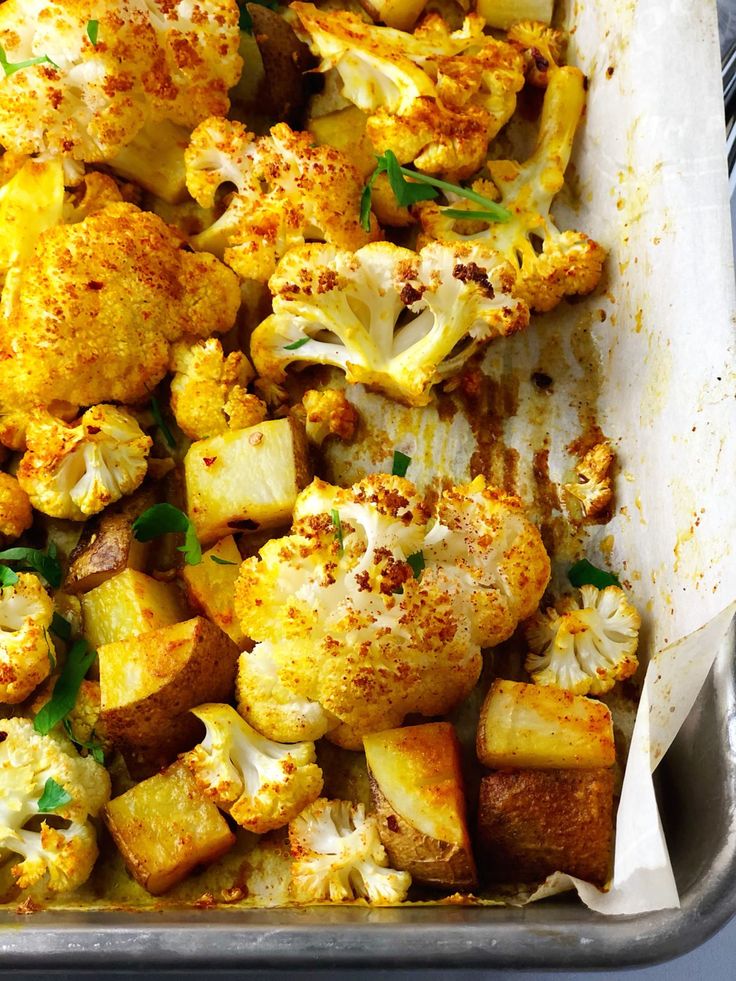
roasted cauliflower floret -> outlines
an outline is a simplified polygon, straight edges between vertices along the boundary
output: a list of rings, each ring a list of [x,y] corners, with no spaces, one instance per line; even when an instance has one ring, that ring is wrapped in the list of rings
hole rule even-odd
[[[0,471],[0,536],[7,538],[17,538],[32,525],[33,519],[31,504],[28,495],[18,482],[17,478]]]
[[[469,231],[464,220],[448,217],[435,202],[421,202],[415,207],[425,233],[419,240],[466,241],[483,241],[507,257],[518,272],[515,294],[525,300],[532,310],[543,312],[553,309],[565,296],[588,294],[599,283],[606,252],[600,245],[581,232],[558,230],[550,214],[551,202],[562,187],[576,129],[585,103],[584,77],[578,68],[562,67],[551,73],[544,100],[539,134],[535,151],[524,164],[508,160],[489,161],[487,166],[493,182],[479,181],[473,188],[487,197],[496,197],[512,216],[508,223],[494,222]],[[453,204],[453,208],[472,210],[474,205],[464,200]]]
[[[50,674],[55,651],[48,633],[53,615],[53,603],[37,576],[27,573],[19,573],[17,583],[0,589],[0,703],[17,704],[25,700]]]
[[[376,816],[366,816],[363,804],[355,805],[348,801],[320,798],[293,820],[289,827],[289,837],[293,859],[290,888],[294,901],[306,903],[324,900],[342,902],[362,899],[374,904],[398,904],[405,899],[411,882],[410,873],[397,871],[388,867],[388,858],[379,836]]]
[[[18,482],[27,493],[34,507],[52,517],[81,520],[102,510],[139,487],[147,472],[147,457],[153,441],[142,430],[131,414],[114,406],[98,405],[89,409],[76,424],[68,424],[44,411],[38,411],[31,418],[27,431],[27,450],[22,459],[18,471]]]
[[[537,21],[519,21],[511,26],[507,34],[507,41],[519,50],[524,58],[526,69],[526,78],[531,85],[542,88],[547,86],[550,73],[557,69],[565,46],[566,39],[563,32]]]
[[[525,626],[526,637],[531,651],[524,665],[536,684],[557,686],[576,694],[602,694],[614,687],[615,683],[634,674],[638,665],[636,654],[640,616],[621,588],[612,585],[600,590],[590,584],[580,588],[580,601],[570,596],[558,602],[557,607],[540,612],[530,619]]]
[[[284,745],[265,738],[254,729],[229,705],[207,704],[191,711],[205,724],[206,734],[202,742],[181,757],[192,772],[201,790],[240,825],[250,831],[259,834],[284,826],[319,796],[323,785],[322,772],[317,764],[313,741]]]
[[[197,440],[220,434],[228,429],[247,428],[264,420],[267,413],[265,403],[256,396],[247,393],[246,388],[255,375],[246,356],[237,350],[225,356],[219,339],[211,338],[197,344],[177,343],[172,350],[171,368],[174,373],[171,384],[171,407],[179,427],[192,439]]]
[[[476,14],[469,14],[460,30],[452,32],[438,14],[427,15],[413,34],[370,24],[349,11],[321,10],[309,3],[294,2],[291,6],[308,34],[313,52],[322,58],[320,70],[336,69],[342,80],[344,97],[369,115],[366,125],[366,133],[378,153],[391,149],[402,164],[412,162],[420,170],[431,173],[444,172],[459,179],[470,175],[482,165],[489,143],[515,111],[517,93],[523,84],[523,59],[514,47],[483,33],[484,20]]]
[[[11,871],[22,889],[45,881],[49,892],[58,893],[71,891],[85,882],[90,874],[98,854],[95,831],[88,818],[96,816],[110,797],[110,779],[106,771],[90,757],[81,758],[65,735],[54,733],[44,736],[35,732],[32,721],[24,718],[0,719],[0,780],[2,787],[0,798],[0,847],[23,858]],[[39,830],[29,830],[25,826],[44,812],[52,815],[66,827],[51,827],[44,818]]]
[[[597,444],[586,453],[575,468],[579,478],[577,483],[564,483],[564,490],[579,503],[584,518],[596,517],[608,507],[612,499],[613,489],[610,473],[615,457],[613,450],[608,442],[604,441]]]
[[[213,256],[185,251],[181,238],[157,217],[126,203],[113,204],[78,223],[49,229],[41,235],[33,255],[9,277],[3,296],[3,318],[0,324],[0,360],[3,364],[4,384],[0,397],[0,441],[15,448],[23,448],[25,414],[35,405],[72,418],[78,407],[110,401],[129,403],[145,400],[168,370],[171,343],[186,338],[205,338],[233,327],[240,300],[237,277]]]
[[[228,112],[228,89],[238,81],[242,65],[239,53],[238,6],[235,0],[102,0],[8,0],[0,6],[0,42],[10,65],[31,62],[24,68],[0,76],[0,144],[20,153],[62,155],[89,162],[107,161],[132,141],[144,125],[165,120],[191,128],[208,116]]]
[[[211,207],[222,183],[232,183],[236,187],[223,214],[214,224],[191,240],[195,248],[212,252],[221,257],[243,278],[266,282],[273,272],[278,261],[288,250],[309,240],[330,242],[341,248],[354,250],[380,236],[375,217],[368,233],[360,225],[361,176],[344,155],[333,147],[315,145],[310,134],[294,132],[284,122],[274,126],[268,135],[257,138],[238,122],[222,119],[208,119],[196,129],[186,153],[187,183],[190,193],[202,207]]]
[[[334,435],[345,441],[349,441],[354,437],[359,418],[357,411],[348,400],[343,390],[335,389],[325,389],[323,390],[307,390],[302,399],[302,404],[305,414],[305,425],[307,437],[312,444],[319,446],[329,437]]]
[[[273,314],[257,327],[251,339],[251,352],[258,374],[282,382],[290,362],[328,364],[343,369],[349,383],[362,383],[410,405],[427,405],[433,385],[458,373],[468,359],[492,339],[519,331],[529,324],[526,304],[511,297],[514,280],[510,265],[491,248],[429,242],[419,254],[389,243],[372,243],[353,254],[328,245],[307,245],[286,254],[268,285],[274,295]]]
[[[442,715],[462,700],[473,687],[481,667],[480,642],[506,640],[516,625],[509,611],[527,614],[535,609],[548,578],[548,562],[538,534],[518,515],[518,502],[506,506],[505,521],[501,519],[503,503],[477,484],[472,498],[460,488],[440,510],[452,526],[438,531],[412,483],[400,478],[376,474],[345,490],[316,480],[297,498],[291,535],[267,542],[257,557],[244,561],[236,589],[236,610],[245,633],[258,642],[252,652],[241,655],[237,686],[240,713],[269,737],[288,741],[324,735],[349,748],[360,748],[362,735],[400,725],[407,714]],[[463,548],[469,553],[464,566],[455,567],[455,557]],[[526,579],[515,570],[526,562]],[[498,610],[498,623],[492,625],[493,611]],[[466,512],[456,519],[453,509]]]

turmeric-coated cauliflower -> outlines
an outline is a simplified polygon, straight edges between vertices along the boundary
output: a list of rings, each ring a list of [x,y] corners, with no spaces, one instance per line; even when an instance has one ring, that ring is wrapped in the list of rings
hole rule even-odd
[[[246,386],[254,378],[254,372],[246,356],[241,352],[235,351],[225,356],[219,339],[212,338],[195,344],[181,342],[173,346],[171,368],[174,373],[171,384],[171,407],[178,425],[186,435],[195,440],[217,435],[229,429],[247,428],[264,420],[267,412],[265,403],[255,395],[247,393]]]
[[[614,687],[615,683],[634,674],[638,665],[636,653],[641,622],[639,614],[620,587],[610,586],[600,590],[590,584],[580,587],[580,602],[569,596],[558,602],[557,607],[536,614],[525,625],[526,638],[531,650],[524,665],[536,684],[557,686],[576,694],[602,694]]]
[[[526,78],[531,85],[541,88],[547,87],[550,74],[557,69],[565,46],[566,38],[562,31],[548,26],[541,21],[519,21],[511,26],[507,33],[507,41],[521,52],[524,58],[526,69]]]
[[[320,798],[293,820],[289,827],[289,838],[293,858],[290,889],[293,900],[305,903],[327,900],[334,902],[365,900],[373,904],[398,904],[405,899],[411,882],[411,874],[389,868],[387,855],[380,839],[376,816],[366,816],[364,806],[349,801]]]
[[[584,518],[593,518],[601,514],[610,504],[613,494],[612,482],[610,473],[615,457],[613,450],[607,441],[602,441],[586,452],[575,468],[578,475],[578,482],[564,484],[564,489],[568,495],[577,501]]]
[[[45,880],[49,893],[63,893],[75,889],[88,879],[98,854],[95,831],[88,819],[97,815],[110,796],[110,779],[105,769],[90,757],[80,758],[69,739],[60,734],[39,735],[30,720],[18,717],[0,721],[0,850],[7,850],[23,858],[11,870],[20,888],[28,888]],[[52,814],[55,822],[53,828],[44,817],[38,831],[25,827],[31,822],[35,824],[43,813]]]
[[[242,63],[239,55],[238,4],[234,0],[8,0],[0,6],[0,41],[10,68],[0,73],[0,144],[20,153],[57,155],[90,162],[107,161],[132,141],[144,125],[169,121],[191,128],[208,116],[229,111],[228,91],[239,79]]]
[[[0,359],[4,382],[0,397],[0,441],[18,450],[24,446],[24,415],[35,405],[71,417],[79,407],[109,401],[131,403],[144,400],[168,370],[171,343],[184,338],[204,338],[233,326],[241,298],[236,276],[213,256],[186,251],[182,239],[156,216],[125,202],[109,206],[76,224],[53,227],[42,234],[30,259],[11,272],[4,291],[0,324]]]
[[[257,138],[236,121],[217,118],[206,120],[196,129],[186,153],[187,185],[191,194],[202,207],[211,207],[223,182],[236,185],[222,216],[211,226],[192,238],[193,247],[219,255],[244,279],[267,281],[280,258],[290,249],[309,241],[325,241],[346,249],[356,249],[380,236],[375,217],[368,233],[360,225],[361,176],[344,155],[334,147],[316,145],[309,133],[293,132],[285,122],[272,127],[268,135]]]
[[[63,168],[59,160],[40,161],[29,159],[0,187],[0,288],[9,269],[30,256],[41,233],[62,221],[65,190]]]
[[[290,251],[281,261],[268,286],[274,295],[273,314],[257,327],[251,338],[251,352],[258,374],[281,382],[291,361],[326,364],[342,369],[350,383],[363,383],[407,404],[420,406],[429,403],[432,386],[458,373],[468,359],[495,337],[508,335],[528,326],[527,304],[511,296],[514,280],[512,268],[497,252],[478,244],[428,243],[418,254],[390,243],[371,243],[353,254],[329,245],[308,245]]]
[[[147,458],[152,442],[131,414],[111,405],[97,405],[86,411],[77,423],[68,424],[40,409],[32,416],[26,433],[27,449],[18,468],[18,482],[28,494],[34,508],[52,517],[81,520],[102,510],[139,487],[147,472]]]
[[[0,536],[7,538],[17,538],[32,525],[33,519],[31,504],[27,494],[19,484],[17,478],[6,473],[0,471]]]
[[[409,712],[430,716],[444,714],[466,697],[480,674],[480,644],[501,642],[513,633],[517,617],[534,611],[548,579],[549,563],[538,533],[522,515],[518,502],[487,490],[482,482],[455,489],[439,507],[437,520],[448,519],[448,528],[435,524],[413,485],[403,478],[373,474],[347,490],[316,480],[297,497],[291,535],[270,541],[242,565],[234,603],[245,634],[260,643],[241,655],[237,684],[239,711],[268,737],[289,741],[329,734],[330,739],[348,748],[360,748],[363,734],[398,726]]]
[[[313,445],[320,446],[329,437],[334,435],[345,441],[350,441],[354,436],[359,417],[357,411],[347,398],[344,391],[340,389],[307,390],[302,399],[302,404],[307,438]]]
[[[29,573],[19,573],[17,583],[0,589],[0,703],[17,704],[25,700],[50,674],[54,651],[48,631],[50,627],[53,614],[53,603],[37,576]]]
[[[563,185],[575,134],[585,103],[584,77],[579,69],[565,66],[552,71],[545,95],[536,150],[524,164],[508,160],[489,160],[487,166],[493,182],[477,181],[473,186],[476,191],[499,202],[512,213],[510,222],[473,223],[470,229],[466,220],[449,217],[435,202],[421,202],[415,207],[424,232],[419,241],[482,241],[503,254],[519,272],[514,293],[525,300],[533,311],[550,311],[566,296],[590,293],[599,282],[606,253],[604,248],[580,231],[558,231],[550,212],[552,201]],[[473,211],[476,206],[466,201],[453,202],[453,208]]]
[[[205,704],[191,711],[205,724],[206,734],[201,743],[181,757],[191,770],[200,789],[240,825],[250,831],[259,834],[284,826],[319,796],[323,784],[321,768],[316,764],[315,747],[311,741],[285,745],[265,738],[248,724],[231,706],[222,704]]]
[[[412,34],[382,26],[376,26],[347,11],[319,9],[310,3],[296,2],[291,5],[308,35],[313,52],[321,57],[320,70],[337,69],[343,84],[342,95],[363,111],[370,113],[365,132],[378,153],[391,149],[402,164],[412,162],[420,170],[431,173],[443,172],[457,179],[469,176],[482,165],[489,142],[510,118],[516,106],[516,93],[524,86],[523,59],[514,47],[483,33],[484,20],[476,14],[467,15],[461,29],[453,32],[438,14],[428,14]]]

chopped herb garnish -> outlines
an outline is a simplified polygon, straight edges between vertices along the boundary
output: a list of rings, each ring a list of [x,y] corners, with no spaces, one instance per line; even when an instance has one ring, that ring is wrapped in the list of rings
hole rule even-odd
[[[92,45],[97,47],[99,32],[99,21],[95,20],[90,20],[87,24],[87,35]]]
[[[331,514],[332,519],[335,529],[335,538],[339,546],[339,554],[341,557],[344,553],[344,546],[343,533],[340,515],[337,509],[332,509]]]
[[[175,449],[177,444],[175,439],[170,429],[163,416],[161,408],[157,399],[152,396],[150,401],[151,411],[157,426],[160,430],[166,442],[170,449]]]
[[[57,811],[64,806],[72,802],[73,798],[65,789],[52,778],[48,778],[45,784],[43,792],[37,803],[38,813],[49,813]]]
[[[405,477],[409,466],[411,463],[411,457],[399,451],[394,451],[392,469],[392,475],[401,477]]]
[[[100,764],[104,764],[104,751],[101,745],[94,741],[95,732],[93,730],[91,734],[91,739],[87,742],[77,737],[74,733],[69,718],[63,719],[63,726],[70,740],[79,747],[88,751],[96,762]]]
[[[603,589],[609,586],[616,586],[621,587],[620,581],[614,574],[600,569],[591,564],[587,559],[582,559],[573,565],[568,572],[568,578],[570,582],[574,587],[578,588],[585,585],[592,585],[599,589]]]
[[[186,563],[190,565],[198,565],[202,559],[202,552],[194,526],[188,516],[179,509],[169,503],[161,503],[153,506],[142,513],[134,522],[132,526],[133,534],[138,541],[147,542],[162,535],[170,533],[185,533],[185,542],[183,546],[179,546],[178,550],[184,553]]]
[[[48,631],[44,627],[43,632],[44,637],[47,647],[47,654],[52,672],[56,668],[57,662],[54,649],[50,639]]]
[[[421,574],[425,567],[425,559],[422,551],[420,551],[408,556],[406,560],[410,566],[416,580],[421,579]]]
[[[219,565],[226,566],[237,566],[239,563],[221,558],[219,556],[211,555],[210,560]]]
[[[284,346],[284,350],[296,350],[308,343],[311,338],[307,337],[303,337],[292,343]]]
[[[0,588],[16,585],[18,581],[18,575],[8,567],[4,565],[0,565]]]
[[[6,78],[20,70],[42,64],[48,64],[55,68],[59,67],[49,57],[45,55],[25,61],[16,63],[10,63],[7,58],[6,52],[2,45],[0,45],[0,66],[4,71]]]
[[[86,641],[78,640],[70,649],[63,669],[55,684],[51,699],[39,710],[34,720],[34,729],[43,735],[51,731],[74,708],[82,681],[97,656],[97,652],[89,647]]]
[[[494,222],[499,220],[489,211],[464,209],[444,208],[441,212],[447,217],[462,220],[476,220],[488,222]]]
[[[252,18],[247,8],[247,3],[243,0],[238,0],[238,4],[240,9],[240,15],[239,26],[241,31],[252,34],[253,24]],[[272,10],[278,9],[278,0],[247,0],[248,3],[256,3],[257,5],[266,7]]]
[[[55,546],[52,542],[46,552],[28,547],[14,547],[0,552],[0,560],[15,562],[21,562],[32,569],[44,578],[52,588],[58,589],[61,585],[62,577],[62,570],[57,558],[57,551]]]
[[[56,612],[53,613],[50,629],[52,633],[67,643],[71,639],[72,633],[72,627],[68,620]]]

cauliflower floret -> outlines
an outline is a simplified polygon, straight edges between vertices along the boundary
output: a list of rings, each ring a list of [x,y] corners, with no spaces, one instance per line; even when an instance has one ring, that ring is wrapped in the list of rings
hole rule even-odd
[[[363,899],[375,904],[394,904],[404,901],[411,883],[411,874],[388,868],[388,856],[380,840],[376,816],[366,816],[363,804],[354,805],[349,801],[320,798],[293,820],[288,828],[293,859],[290,888],[293,899],[303,903],[322,901],[341,902]]]
[[[171,367],[174,374],[171,384],[171,407],[178,425],[186,435],[195,440],[220,434],[228,429],[246,428],[264,420],[267,413],[265,404],[256,396],[246,393],[246,387],[255,375],[246,355],[236,350],[225,357],[219,340],[211,338],[203,342],[192,345],[183,342],[173,345]]]
[[[345,371],[348,382],[363,383],[411,405],[427,405],[433,385],[458,373],[468,359],[495,337],[511,334],[528,326],[527,304],[510,296],[515,278],[509,264],[495,251],[475,245],[428,243],[419,254],[389,243],[372,243],[353,254],[329,245],[309,245],[292,250],[283,258],[268,285],[274,295],[273,314],[257,327],[251,339],[251,352],[258,374],[281,382],[285,378],[287,366],[293,361],[333,365]]]
[[[578,501],[584,517],[595,517],[605,510],[610,504],[613,494],[612,482],[610,472],[615,456],[609,442],[603,441],[590,449],[575,467],[579,477],[578,483],[564,483],[564,491]]]
[[[11,869],[20,886],[26,888],[38,883],[45,878],[50,892],[66,892],[76,888],[88,879],[98,854],[95,832],[88,819],[95,816],[110,798],[110,779],[106,771],[90,757],[80,758],[69,740],[58,732],[43,736],[35,732],[32,722],[24,717],[0,720],[0,767],[3,791],[0,797],[0,848],[16,853],[24,859]],[[54,816],[68,823],[67,828],[52,828],[44,819],[38,831],[27,830],[26,825],[40,814],[39,801],[49,789],[49,780],[72,799],[52,809]]]
[[[50,627],[53,614],[53,603],[37,576],[29,573],[19,573],[17,583],[0,589],[0,703],[17,704],[25,700],[50,674],[54,652],[48,631]]]
[[[63,730],[77,747],[83,756],[95,751],[98,761],[112,751],[114,745],[107,735],[104,723],[101,719],[101,694],[99,681],[84,679],[81,683],[74,706],[63,720],[54,728],[58,731]],[[58,679],[58,674],[52,674],[36,692],[28,705],[29,711],[35,717],[52,697],[55,683]],[[80,623],[79,630],[74,632],[82,632]]]
[[[314,53],[321,57],[320,71],[337,70],[343,83],[343,95],[360,109],[370,114],[366,124],[367,135],[378,153],[391,148],[401,163],[413,162],[418,169],[431,173],[444,172],[458,179],[468,176],[481,166],[489,143],[514,113],[517,93],[523,85],[523,59],[514,47],[483,33],[484,20],[476,14],[467,15],[461,29],[452,33],[438,14],[428,14],[413,34],[372,24],[347,11],[321,10],[308,3],[291,4],[308,36]]]
[[[93,163],[108,160],[134,139],[144,125],[166,120],[192,128],[205,117],[229,111],[228,89],[238,81],[243,62],[239,55],[238,4],[234,0],[8,0],[0,8],[0,41],[10,65],[32,60],[38,62],[0,77],[0,145],[21,153],[63,155]],[[90,24],[97,25],[91,38]]]
[[[467,222],[447,216],[435,202],[422,202],[414,207],[425,233],[419,240],[482,241],[501,252],[519,272],[514,293],[525,300],[533,311],[545,312],[552,309],[566,296],[590,293],[599,282],[606,253],[603,247],[579,231],[558,231],[549,212],[553,199],[563,185],[575,133],[585,102],[584,77],[578,68],[563,67],[551,72],[542,110],[540,129],[535,151],[524,164],[506,160],[489,161],[487,165],[493,182],[477,181],[473,188],[487,197],[496,198],[512,215],[511,221],[490,223],[478,230],[467,230]],[[472,211],[475,206],[466,201],[453,202],[453,207]]]
[[[319,446],[329,437],[334,435],[345,441],[350,441],[354,436],[359,417],[357,411],[348,400],[343,390],[335,389],[325,389],[323,390],[307,390],[302,399],[302,404],[305,414],[305,425],[307,437],[312,444]]]
[[[17,538],[32,525],[33,519],[31,504],[27,494],[20,485],[17,479],[9,474],[0,471],[0,535],[9,538]]]
[[[256,834],[262,834],[285,825],[318,797],[323,786],[322,771],[316,763],[314,742],[306,742],[284,745],[265,738],[248,724],[231,706],[222,704],[207,704],[191,711],[205,724],[206,734],[202,742],[181,757],[192,772],[201,790],[241,826]]]
[[[221,257],[243,278],[266,282],[273,272],[278,261],[288,250],[309,240],[330,242],[341,248],[355,249],[381,236],[375,218],[371,219],[371,232],[366,232],[360,225],[360,203],[362,180],[359,173],[341,152],[332,147],[315,145],[309,133],[294,132],[283,122],[271,128],[269,135],[257,138],[238,122],[222,119],[208,119],[196,129],[186,153],[187,185],[192,196],[202,207],[212,207],[218,188],[224,183],[232,183],[236,187],[223,214],[211,227],[191,239],[195,248],[212,252]]]
[[[3,295],[0,346],[4,385],[0,397],[0,441],[16,449],[23,448],[24,417],[34,405],[72,418],[78,407],[109,401],[128,403],[145,400],[168,370],[171,343],[184,338],[205,338],[233,327],[240,301],[237,277],[212,256],[185,251],[181,237],[155,216],[124,202],[109,206],[78,223],[49,229],[41,235],[32,257],[10,274]]]
[[[539,21],[521,21],[512,25],[507,34],[507,41],[519,50],[523,55],[526,67],[526,78],[531,85],[542,88],[547,86],[550,73],[557,69],[564,50],[566,39],[562,32]]]
[[[31,418],[27,431],[27,450],[22,459],[18,471],[19,484],[28,494],[34,508],[52,517],[79,520],[96,513],[138,488],[146,475],[148,454],[152,444],[152,439],[142,431],[135,418],[129,413],[111,405],[98,405],[89,409],[76,424],[68,424],[39,409]]]
[[[72,224],[82,221],[90,215],[103,209],[109,205],[123,202],[123,197],[121,191],[114,179],[108,175],[93,170],[85,175],[77,185],[67,191],[64,201],[63,210],[63,223]]]
[[[58,160],[37,161],[28,159],[0,189],[0,288],[9,269],[30,256],[41,233],[59,223],[62,219],[64,201],[64,177],[62,165]]]
[[[641,618],[621,588],[612,585],[600,590],[590,584],[580,587],[580,602],[569,596],[558,603],[556,608],[551,608],[532,617],[525,626],[526,638],[531,650],[524,665],[536,684],[557,686],[576,694],[603,694],[613,688],[616,682],[634,675],[638,665],[636,654]]]
[[[549,575],[548,561],[538,534],[520,514],[518,506],[478,485],[458,489],[439,510],[450,526],[430,526],[431,516],[412,484],[398,476],[374,475],[345,490],[316,480],[297,497],[291,535],[267,542],[257,556],[242,563],[234,601],[244,632],[258,642],[252,653],[242,653],[237,686],[240,712],[266,735],[287,741],[324,735],[348,748],[360,748],[363,734],[400,725],[407,714],[442,715],[461,701],[475,685],[481,666],[480,642],[505,640],[517,625],[512,613],[527,614],[536,607]],[[301,700],[292,723],[289,718],[289,699]],[[455,556],[467,552],[462,564]]]

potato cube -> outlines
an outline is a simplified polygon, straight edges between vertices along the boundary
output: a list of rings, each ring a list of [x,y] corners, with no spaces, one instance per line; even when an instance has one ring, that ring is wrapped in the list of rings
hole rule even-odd
[[[481,780],[478,821],[478,838],[482,876],[490,881],[509,883],[530,883],[542,881],[553,872],[561,871],[603,887],[608,879],[613,839],[613,770],[600,768],[587,770],[505,770],[488,775]]]
[[[382,841],[393,868],[409,871],[415,880],[438,886],[470,889],[476,882],[475,866],[466,823],[465,802],[458,740],[451,723],[439,722],[384,731],[364,737],[364,745],[371,778],[371,788]]]
[[[428,0],[360,0],[362,6],[373,20],[384,23],[386,26],[407,32],[411,32],[419,16],[427,5]]]
[[[590,768],[611,766],[616,761],[611,711],[601,702],[548,686],[540,686],[496,679],[493,683],[481,709],[477,737],[477,754],[480,762],[491,768],[520,767],[545,768]]]
[[[104,820],[131,874],[150,894],[159,895],[169,890],[198,865],[214,861],[227,851],[235,841],[235,836],[217,807],[203,796],[189,770],[183,763],[177,762],[166,770],[146,780],[109,802],[103,812]]]
[[[118,175],[134,182],[153,194],[171,204],[176,204],[184,201],[188,198],[186,180],[185,152],[190,140],[190,130],[164,119],[159,119],[154,123],[150,123],[108,163]]]
[[[226,702],[232,697],[239,649],[220,629],[205,618],[195,618],[101,647],[98,651],[102,711],[101,718],[107,734],[116,746],[130,755],[134,764],[152,768],[170,762],[177,753],[194,745],[202,726],[188,710],[206,702]]]
[[[161,582],[138,571],[127,569],[81,597],[84,622],[84,636],[94,648],[119,641],[179,622],[187,617],[187,610],[184,598],[178,587],[172,583]]]
[[[194,524],[200,541],[208,544],[237,530],[253,530],[277,526],[290,520],[297,494],[309,482],[310,474],[307,442],[303,426],[290,417],[266,422],[246,429],[230,431],[192,444],[184,461],[189,516]]]
[[[243,650],[247,639],[234,612],[234,592],[242,559],[234,538],[228,535],[204,554],[202,562],[197,565],[184,566],[183,575],[191,603],[197,608],[201,610],[226,633]]]

